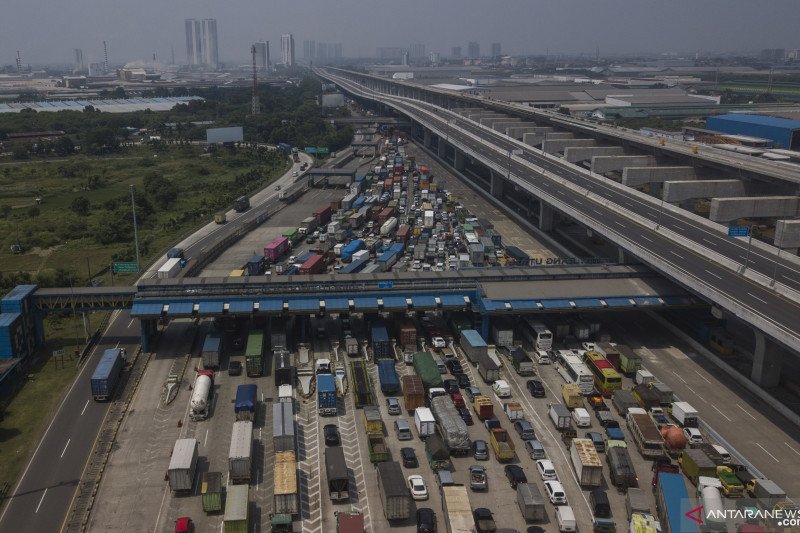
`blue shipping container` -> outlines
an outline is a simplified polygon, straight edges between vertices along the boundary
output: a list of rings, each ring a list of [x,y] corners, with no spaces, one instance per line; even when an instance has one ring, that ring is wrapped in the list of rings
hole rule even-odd
[[[486,347],[487,343],[485,341],[478,331],[474,330],[462,330],[461,333],[462,337],[473,347]]]
[[[337,272],[340,274],[346,274],[357,273],[361,271],[365,266],[368,263],[369,259],[361,259],[352,262],[344,267]]]
[[[255,418],[255,414],[257,398],[257,385],[253,384],[240,384],[237,388],[234,408],[237,420],[252,420]]]
[[[695,531],[698,527],[686,514],[692,507],[684,482],[682,474],[675,473],[659,472],[658,479],[659,490],[656,496],[656,503],[659,511],[658,515],[665,530],[673,533],[689,531]]]
[[[318,410],[319,414],[325,416],[335,416],[337,413],[337,401],[335,380],[333,375],[329,374],[318,374],[316,377],[317,384]]]
[[[377,362],[378,368],[378,372],[381,390],[384,394],[389,395],[399,392],[400,388],[399,379],[396,371],[394,359],[382,359]]]
[[[299,270],[298,267],[294,266],[284,272],[285,275],[293,275],[297,274]]]
[[[374,359],[389,358],[393,358],[392,348],[389,339],[388,331],[385,325],[382,321],[376,321],[371,328],[371,339]]]
[[[112,395],[124,365],[124,360],[121,349],[116,348],[105,350],[97,366],[91,379],[91,389],[93,397],[96,401],[105,401],[110,399]]]
[[[264,271],[265,259],[263,256],[255,255],[248,261],[246,266],[247,274],[251,276],[255,276],[263,274]]]
[[[353,254],[361,249],[364,245],[364,241],[360,239],[355,239],[343,248],[341,254],[341,259],[344,261],[350,261]]]
[[[351,208],[355,210],[359,209],[365,205],[366,199],[364,196],[359,196],[353,203],[351,207]]]
[[[202,349],[202,352],[219,352],[221,339],[218,335],[209,333],[205,338]]]

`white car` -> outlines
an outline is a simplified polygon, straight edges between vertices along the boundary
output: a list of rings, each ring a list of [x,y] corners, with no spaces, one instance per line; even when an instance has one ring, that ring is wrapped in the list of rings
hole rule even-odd
[[[432,343],[433,347],[438,349],[445,348],[446,344],[445,340],[441,337],[433,337],[432,339]]]
[[[688,444],[693,445],[700,444],[704,442],[702,435],[698,429],[694,428],[684,428],[683,433],[687,440]]]
[[[408,485],[411,493],[412,499],[417,500],[428,500],[428,492],[424,481],[421,475],[412,475],[408,477]]]
[[[549,499],[553,505],[563,505],[567,503],[567,500],[565,492],[559,481],[552,480],[544,481],[545,490]]]
[[[539,473],[542,480],[557,480],[557,474],[553,465],[553,464],[550,460],[545,459],[541,460],[536,460],[536,467]]]

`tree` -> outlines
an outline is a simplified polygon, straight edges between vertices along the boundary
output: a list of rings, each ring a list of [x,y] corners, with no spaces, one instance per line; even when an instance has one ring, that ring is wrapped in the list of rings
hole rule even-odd
[[[58,156],[67,156],[73,153],[75,146],[73,142],[69,137],[64,136],[57,139],[53,144],[53,148],[55,152]]]
[[[28,209],[27,214],[29,218],[35,218],[39,216],[40,214],[40,210],[38,206],[32,206]]]
[[[115,88],[112,94],[114,98],[119,99],[123,99],[127,98],[126,92],[122,86]]]
[[[90,209],[90,201],[84,196],[79,196],[72,200],[71,207],[72,211],[81,216],[88,216]]]
[[[12,151],[12,155],[15,160],[24,160],[29,158],[29,150],[28,146],[22,145],[16,145]]]

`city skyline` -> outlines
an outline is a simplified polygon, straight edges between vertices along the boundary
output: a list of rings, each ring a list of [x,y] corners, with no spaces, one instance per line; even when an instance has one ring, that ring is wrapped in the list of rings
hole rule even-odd
[[[794,3],[787,0],[774,0],[767,11],[755,3],[736,0],[709,0],[699,4],[681,0],[664,5],[644,4],[631,0],[611,0],[600,7],[587,0],[558,5],[539,1],[508,0],[503,9],[470,0],[463,2],[443,0],[434,11],[417,0],[411,0],[404,11],[385,1],[377,1],[376,9],[391,8],[397,31],[366,25],[357,32],[348,30],[358,18],[360,5],[351,0],[343,0],[335,5],[310,1],[299,3],[278,0],[268,9],[254,0],[242,0],[235,10],[218,0],[178,0],[167,7],[154,0],[142,0],[135,5],[108,5],[97,0],[74,0],[67,12],[56,9],[55,0],[41,0],[34,5],[22,0],[6,0],[5,12],[15,14],[0,21],[0,65],[12,65],[19,49],[26,64],[73,64],[75,47],[84,50],[86,64],[103,59],[102,41],[107,39],[112,63],[123,63],[139,59],[170,58],[172,48],[182,49],[182,24],[186,18],[215,19],[219,27],[219,61],[242,62],[248,57],[250,43],[263,38],[277,42],[281,34],[292,33],[296,39],[342,44],[349,57],[370,57],[378,47],[407,47],[412,43],[424,43],[426,50],[448,56],[453,46],[462,46],[462,54],[468,41],[477,41],[484,52],[489,50],[492,42],[502,41],[503,54],[593,54],[598,47],[603,54],[676,52],[680,53],[754,51],[767,48],[800,48],[793,21]],[[564,24],[550,21],[569,21],[569,32]],[[270,12],[280,12],[282,17],[270,17]],[[626,22],[622,24],[619,14],[625,12]],[[47,31],[49,27],[59,27],[59,32]],[[520,18],[519,13],[536,14]]]

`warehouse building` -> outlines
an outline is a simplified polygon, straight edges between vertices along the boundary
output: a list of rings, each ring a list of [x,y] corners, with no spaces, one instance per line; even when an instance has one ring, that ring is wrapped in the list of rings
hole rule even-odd
[[[800,121],[761,115],[729,114],[707,118],[706,129],[723,133],[770,139],[773,143],[773,147],[783,149],[800,150]]]

